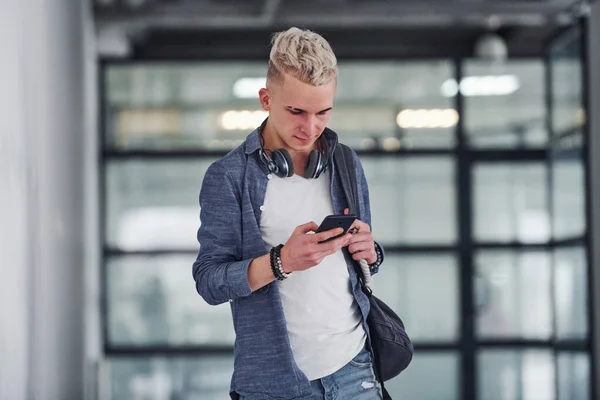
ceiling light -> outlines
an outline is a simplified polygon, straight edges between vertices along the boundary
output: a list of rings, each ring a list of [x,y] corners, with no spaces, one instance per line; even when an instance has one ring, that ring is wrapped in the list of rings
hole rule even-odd
[[[361,146],[360,144],[361,149],[365,150],[369,150],[373,149],[377,147],[377,141],[373,138],[364,138],[361,142]]]
[[[258,98],[258,93],[260,89],[266,87],[266,78],[242,78],[237,80],[233,86],[233,93],[235,97],[240,98]]]
[[[483,35],[476,41],[474,48],[474,53],[476,57],[483,59],[497,62],[501,62],[505,61],[508,55],[508,49],[505,40],[497,34],[489,32]]]
[[[441,92],[446,97],[455,97],[459,90],[463,96],[495,96],[508,95],[513,93],[520,88],[520,83],[518,77],[514,75],[492,75],[488,76],[470,76],[462,79],[459,86],[455,79],[447,79],[441,86]]]
[[[407,129],[411,128],[420,129],[450,128],[458,123],[459,116],[456,110],[452,109],[405,109],[398,114],[396,120],[397,124],[400,128]]]
[[[226,130],[245,130],[254,129],[261,125],[261,123],[268,117],[268,112],[260,110],[253,111],[247,110],[230,110],[221,114],[220,121],[221,127]]]
[[[160,136],[172,134],[176,135],[181,133],[182,118],[180,110],[176,109],[124,109],[118,113],[117,122],[118,132],[123,135],[138,136]]]
[[[441,86],[441,90],[442,94],[446,97],[453,97],[457,95],[459,90],[458,82],[454,79],[447,79]]]
[[[579,109],[577,113],[577,122],[579,126],[583,126],[586,122],[586,113],[584,109]]]
[[[401,143],[399,139],[394,137],[388,137],[383,140],[383,146],[384,150],[389,151],[393,151],[397,150],[401,148]]]

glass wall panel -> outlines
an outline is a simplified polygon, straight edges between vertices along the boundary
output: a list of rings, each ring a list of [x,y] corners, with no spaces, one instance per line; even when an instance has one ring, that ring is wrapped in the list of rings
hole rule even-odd
[[[483,148],[497,147],[504,148],[529,148],[545,146],[548,140],[546,124],[545,71],[543,63],[539,60],[510,60],[505,63],[492,63],[484,61],[470,60],[464,63],[464,76],[460,84],[460,90],[464,97],[464,125],[469,144],[474,147]]]
[[[261,110],[257,97],[257,89],[253,94],[257,99],[249,100],[246,85],[238,85],[234,94],[234,86],[240,78],[253,78],[265,76],[265,63],[250,62],[236,63],[209,62],[179,65],[172,63],[165,64],[113,65],[106,70],[105,84],[107,96],[106,116],[106,145],[112,148],[127,149],[136,148],[169,149],[182,148],[229,149],[237,146],[254,127],[245,127],[249,122],[263,121],[260,113],[240,113],[244,111],[252,112]]]
[[[373,279],[371,286],[378,297],[385,301],[404,321],[409,335],[413,341],[436,341],[453,342],[458,340],[459,331],[459,287],[457,261],[454,255],[441,254],[439,255],[386,255],[385,265]]]
[[[196,161],[150,160],[113,161],[106,165],[106,206],[107,242],[110,246],[129,251],[138,250],[172,249],[197,250],[196,232],[199,226],[199,207],[198,198],[204,174],[214,159],[207,158]]]
[[[552,201],[553,233],[554,239],[560,239],[576,237],[584,234],[586,230],[585,209],[585,172],[583,162],[579,157],[566,157],[553,160],[552,164]]]
[[[590,400],[590,357],[588,353],[559,352],[557,357],[558,377],[558,400]]]
[[[110,245],[126,250],[161,249],[197,249],[195,237],[199,219],[198,196],[204,173],[214,159],[204,159],[200,161],[115,161],[107,165],[107,240]],[[373,232],[381,243],[453,243],[456,239],[454,165],[450,158],[444,157],[437,158],[429,157],[402,159],[392,157],[380,158],[364,157],[362,161],[370,188]]]
[[[145,399],[149,400],[168,399],[185,399],[220,400],[227,399],[234,360],[229,356],[202,356],[166,359],[162,358],[119,358],[109,359],[106,366],[107,376],[106,382],[100,389],[113,400]],[[416,352],[411,367],[399,376],[386,383],[386,388],[393,398],[429,400],[460,400],[460,379],[459,356],[453,352]],[[435,385],[427,384],[433,381],[437,382]]]
[[[479,251],[476,255],[475,297],[477,308],[477,334],[479,338],[509,338],[551,340],[553,333],[551,255],[546,252]]]
[[[455,143],[455,127],[460,117],[454,108],[454,100],[450,97],[445,96],[441,90],[445,81],[453,77],[454,71],[451,63],[444,60],[419,62],[412,61],[396,62],[360,62],[346,61],[340,63],[336,104],[331,120],[330,128],[339,130],[342,142],[357,147],[358,142],[354,140],[352,132],[358,127],[364,132],[360,135],[367,138],[361,142],[361,148],[369,148],[376,144],[376,148],[387,150],[396,148],[453,147]],[[388,129],[377,129],[387,118],[379,122],[366,120],[361,109],[352,106],[353,119],[345,117],[346,113],[339,113],[338,109],[345,110],[354,102],[362,105],[371,104],[381,109],[383,105],[388,105],[385,109],[391,111],[392,122]]]
[[[454,352],[421,352],[417,351],[414,356],[410,366],[402,373],[397,377],[385,383],[386,388],[393,399],[422,400],[461,400],[459,355]]]
[[[552,129],[555,137],[562,137],[582,130],[586,118],[584,109],[582,92],[583,90],[581,28],[575,27],[554,40],[550,48],[550,64],[551,88]]]
[[[155,149],[198,148],[216,150],[226,150],[237,146],[266,116],[258,100],[258,90],[265,85],[266,64],[253,62],[203,62],[190,64],[115,65],[108,67],[105,82],[108,103],[105,108],[106,146],[119,149],[148,148]],[[453,147],[455,142],[454,130],[459,118],[451,97],[444,96],[440,88],[454,74],[451,62],[441,60],[422,62],[370,62],[347,61],[340,63],[335,104],[329,126],[340,134],[341,141],[356,148],[392,150],[416,147]]]
[[[554,254],[555,282],[555,289],[554,287],[555,298],[557,337],[560,339],[586,339],[588,336],[588,320],[587,259],[585,249],[581,246],[575,247],[564,247],[555,249]]]
[[[205,355],[197,357],[175,358],[110,358],[106,364],[106,383],[99,388],[111,400],[142,400],[184,399],[221,400],[228,399],[231,377],[233,370],[233,356],[211,356]]]
[[[456,241],[457,232],[455,173],[455,163],[451,157],[412,157],[408,158],[386,157],[363,157],[362,161],[370,191],[373,232],[378,241],[383,243],[432,244],[450,244]]]
[[[487,400],[551,400],[556,399],[555,379],[555,362],[552,351],[546,350],[523,350],[500,349],[496,350],[482,350],[478,357],[478,399]]]
[[[110,258],[107,263],[108,273],[107,297],[108,307],[108,339],[111,344],[135,346],[162,345],[182,346],[189,345],[232,345],[235,337],[229,303],[216,306],[208,305],[196,291],[192,274],[193,255],[161,256],[130,256]]]
[[[483,163],[475,165],[473,171],[473,203],[474,207],[473,224],[473,233],[476,241],[484,241],[507,242],[515,241],[525,243],[542,243],[550,240],[550,220],[548,200],[547,169],[543,163],[532,163],[527,164],[513,163]]]

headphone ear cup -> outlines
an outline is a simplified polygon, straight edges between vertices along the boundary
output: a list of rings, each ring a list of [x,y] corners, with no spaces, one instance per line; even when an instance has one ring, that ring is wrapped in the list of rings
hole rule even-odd
[[[259,157],[260,159],[267,168],[270,173],[275,173],[277,172],[277,168],[275,164],[271,159],[263,150],[259,150]]]
[[[294,166],[292,158],[288,151],[284,149],[278,149],[280,150],[273,151],[271,155],[273,161],[276,165],[278,169],[278,173],[275,173],[280,177],[290,177],[294,175]]]
[[[305,177],[308,179],[313,179],[317,178],[320,174],[322,168],[320,168],[322,161],[322,156],[320,152],[316,150],[312,150],[308,158],[307,163],[305,167]]]

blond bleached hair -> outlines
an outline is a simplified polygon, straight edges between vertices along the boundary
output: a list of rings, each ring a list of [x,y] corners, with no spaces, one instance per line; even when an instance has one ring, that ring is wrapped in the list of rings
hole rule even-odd
[[[337,79],[337,59],[329,43],[320,35],[309,30],[303,30],[293,27],[285,31],[279,32],[273,35],[267,75],[267,81],[279,84],[283,81],[283,74],[287,74],[305,83],[315,86],[321,86]]]

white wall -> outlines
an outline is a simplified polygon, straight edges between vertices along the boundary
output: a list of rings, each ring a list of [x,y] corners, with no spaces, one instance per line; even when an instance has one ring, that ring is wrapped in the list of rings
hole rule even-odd
[[[596,395],[600,394],[600,73],[600,18],[600,2],[594,2],[592,8],[592,14],[588,26],[588,48],[590,64],[588,69],[589,73],[590,102],[589,107],[589,120],[591,128],[590,159],[592,206],[592,263],[594,272],[591,278],[594,282],[594,289],[592,293],[595,313],[594,318],[594,328],[595,344],[594,357],[596,369],[593,381],[596,387]]]
[[[84,376],[83,284],[84,280],[84,196],[83,155],[84,143],[83,36],[82,1],[38,0],[4,0],[0,9],[0,42],[2,50],[0,73],[3,81],[0,100],[0,233],[0,399],[82,399]]]

